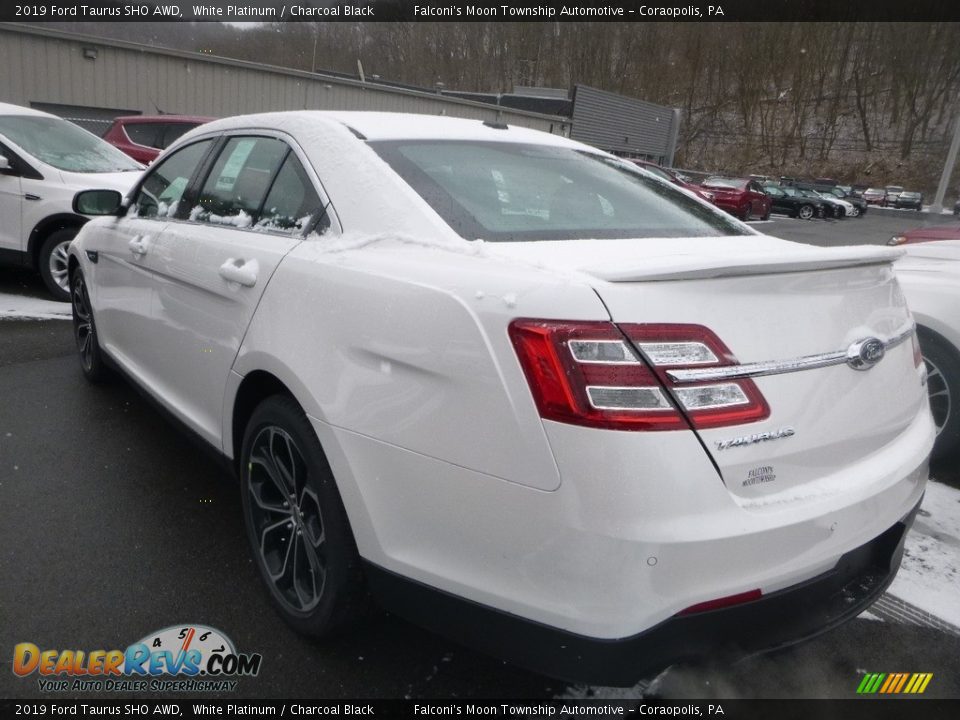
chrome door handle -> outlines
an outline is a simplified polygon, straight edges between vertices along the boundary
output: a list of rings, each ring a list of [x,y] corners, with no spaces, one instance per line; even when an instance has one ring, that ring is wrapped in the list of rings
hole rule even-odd
[[[245,260],[241,258],[230,258],[220,267],[219,272],[220,276],[229,282],[234,282],[246,287],[251,287],[255,285],[257,281],[259,268],[256,260]]]
[[[147,244],[145,239],[141,236],[136,236],[129,241],[128,246],[131,252],[136,256],[141,257],[147,253]]]

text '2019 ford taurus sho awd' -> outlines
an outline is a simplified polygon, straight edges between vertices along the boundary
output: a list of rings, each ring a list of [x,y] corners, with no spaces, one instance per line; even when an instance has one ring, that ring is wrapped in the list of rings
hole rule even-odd
[[[934,433],[913,322],[890,265],[900,251],[875,247],[814,248],[765,237],[690,193],[594,149],[558,136],[481,121],[389,114],[294,112],[229,118],[192,130],[161,156],[125,200],[110,190],[77,194],[78,211],[105,215],[87,224],[69,250],[75,333],[83,371],[93,381],[115,366],[232,463],[239,478],[247,532],[262,578],[279,612],[296,630],[322,637],[353,620],[367,592],[397,613],[519,664],[570,680],[624,684],[673,661],[728,650],[740,653],[781,646],[823,631],[861,612],[889,583],[899,564],[904,535],[922,498]]]

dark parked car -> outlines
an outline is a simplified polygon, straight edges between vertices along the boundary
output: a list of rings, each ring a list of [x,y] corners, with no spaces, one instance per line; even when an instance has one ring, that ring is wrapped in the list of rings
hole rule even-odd
[[[885,191],[885,199],[884,204],[889,207],[893,207],[898,197],[905,189],[901,186],[886,186]]]
[[[909,191],[902,191],[896,198],[894,202],[894,207],[898,209],[904,208],[909,209],[913,209],[918,211],[922,210],[923,202],[923,197],[922,193]]]
[[[804,219],[810,219],[823,216],[825,204],[821,201],[809,198],[792,186],[780,187],[773,185],[765,185],[764,192],[770,197],[773,211],[786,214],[792,217]]]
[[[198,116],[164,115],[151,116],[142,115],[117,117],[103,137],[104,140],[118,148],[131,157],[145,164],[152,162],[163,150],[188,131],[215,118]]]
[[[867,212],[868,204],[863,198],[854,195],[846,190],[841,186],[816,183],[796,183],[795,187],[806,190],[812,190],[819,193],[826,193],[851,204],[854,208],[852,217],[860,217]]]
[[[826,219],[841,219],[846,217],[846,212],[844,206],[838,201],[834,201],[831,196],[826,196],[815,191],[807,189],[795,188],[801,195],[811,200],[818,200],[823,203],[823,213],[822,217]]]
[[[742,220],[747,220],[755,216],[765,220],[769,218],[771,210],[771,199],[756,181],[746,178],[731,178],[715,176],[707,179],[701,184],[701,188],[714,194],[714,204]]]

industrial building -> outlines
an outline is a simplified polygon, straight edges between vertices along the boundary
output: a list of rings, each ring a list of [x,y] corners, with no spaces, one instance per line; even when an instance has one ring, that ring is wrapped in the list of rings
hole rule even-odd
[[[672,164],[680,118],[677,110],[583,86],[568,90],[522,88],[508,95],[440,91],[333,73],[314,73],[115,40],[89,37],[52,29],[0,22],[0,101],[31,107],[65,117],[101,135],[117,115],[169,113],[222,117],[255,112],[303,109],[388,111],[443,115],[510,124],[567,136],[618,154],[649,159],[668,165]]]

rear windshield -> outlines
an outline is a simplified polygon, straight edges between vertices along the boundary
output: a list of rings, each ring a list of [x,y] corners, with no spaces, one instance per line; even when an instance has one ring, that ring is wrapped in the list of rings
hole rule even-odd
[[[717,177],[712,177],[703,182],[701,186],[722,189],[735,189],[740,190],[745,188],[747,182],[743,180]]]
[[[0,135],[6,136],[10,141],[37,159],[60,170],[81,173],[104,173],[143,169],[141,165],[111,145],[69,121],[53,117],[22,115],[0,116]]]
[[[506,241],[745,235],[750,232],[718,211],[700,203],[672,185],[652,177],[621,161],[570,148],[543,145],[490,142],[429,140],[376,142],[369,145],[463,238]]]

